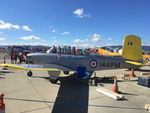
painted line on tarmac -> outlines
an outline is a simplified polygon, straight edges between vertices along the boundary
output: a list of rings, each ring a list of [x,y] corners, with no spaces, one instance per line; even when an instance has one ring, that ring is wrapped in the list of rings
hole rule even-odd
[[[66,105],[64,104],[68,105],[72,105],[81,107],[82,106],[96,107],[105,108],[112,108],[125,109],[129,109],[140,110],[144,110],[145,112],[145,109],[144,108],[136,107],[130,107],[116,106],[109,106],[105,105],[107,106],[103,105],[99,105],[89,104],[90,105],[76,103],[66,102],[61,102],[47,101],[38,100],[24,99],[10,98],[6,98],[6,97],[3,99],[12,100],[24,101],[33,102],[41,102],[46,103],[44,102],[49,103],[59,104]]]

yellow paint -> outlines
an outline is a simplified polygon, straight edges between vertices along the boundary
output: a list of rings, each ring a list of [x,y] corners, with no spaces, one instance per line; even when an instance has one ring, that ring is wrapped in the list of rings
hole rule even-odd
[[[111,53],[108,51],[101,48],[98,49],[98,54],[102,55],[113,56],[120,56],[120,54],[116,52],[112,53]],[[147,62],[148,61],[144,59],[146,58],[150,58],[150,55],[143,55],[143,64],[146,64]],[[106,52],[103,52],[104,51]]]
[[[140,66],[143,66],[144,64],[138,62],[128,61],[124,61],[127,63]]]
[[[26,70],[34,70],[39,71],[37,70],[42,71],[61,71],[59,69],[53,68],[29,68],[21,66],[19,66],[11,64],[0,64],[0,68],[1,67],[12,69]]]
[[[121,56],[126,59],[133,60],[133,61],[137,61],[142,60],[142,54],[141,40],[140,38],[134,35],[128,35],[124,37],[126,38],[125,39],[124,42]],[[108,51],[101,48],[98,50],[98,54],[105,55],[113,56],[116,55],[120,55],[119,53],[115,52],[113,53]],[[150,54],[149,56],[145,55],[147,56],[144,55],[143,57],[146,58],[150,58]]]
[[[131,60],[136,61],[142,60],[142,52],[141,41],[140,37],[133,35],[129,35],[125,36],[125,39],[123,45],[122,54],[121,55],[123,58]]]
[[[143,55],[143,58],[150,58],[150,55]]]
[[[115,56],[121,55],[119,53],[115,52],[113,53],[104,49],[100,48],[98,50],[98,54],[102,55]]]

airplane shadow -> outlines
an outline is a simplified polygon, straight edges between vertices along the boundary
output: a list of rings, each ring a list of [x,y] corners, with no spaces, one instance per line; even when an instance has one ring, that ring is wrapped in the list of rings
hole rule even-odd
[[[56,84],[61,86],[60,87],[57,94],[56,100],[55,100],[53,108],[52,113],[83,113],[87,113],[88,111],[88,106],[89,90],[88,79],[80,79],[73,75],[69,75],[71,76],[63,77],[59,77],[59,81],[61,82]],[[49,83],[49,77],[41,77],[33,76],[31,77],[38,78],[43,78],[47,80]]]
[[[5,77],[1,77],[0,75],[0,79],[5,79]]]
[[[87,113],[88,111],[88,105],[89,91],[88,80],[83,79],[79,79],[75,76],[70,76],[66,77],[60,77],[59,79],[61,83],[60,82],[60,87],[58,92],[57,97],[55,101],[55,103],[53,107],[52,113]]]
[[[138,71],[145,72],[150,72],[150,69],[142,69],[138,68],[140,69],[134,69],[134,71]],[[132,72],[130,71],[132,70],[126,69],[128,70],[124,70],[127,71]]]
[[[4,75],[6,74],[0,73],[0,75]]]
[[[15,73],[12,71],[0,71],[0,73]]]
[[[102,83],[113,84],[114,83],[114,79],[109,77],[94,77],[91,79],[95,79],[97,82],[98,83]],[[119,82],[124,82],[121,80],[116,80]]]
[[[145,72],[150,72],[150,70],[146,69],[138,69],[138,71]]]
[[[119,94],[128,95],[139,96],[139,95],[131,93],[126,93],[122,92]]]
[[[0,71],[0,75],[4,75],[8,73],[14,73],[11,71]],[[5,79],[5,77],[0,76],[0,79]]]
[[[111,79],[107,77],[94,77],[93,80],[94,78],[97,82],[98,83],[108,83],[113,84],[113,79]]]

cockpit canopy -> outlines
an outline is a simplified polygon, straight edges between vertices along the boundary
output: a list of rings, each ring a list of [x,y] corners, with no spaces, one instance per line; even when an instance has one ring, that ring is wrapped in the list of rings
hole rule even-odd
[[[61,46],[56,47],[54,46],[50,48],[47,52],[47,53],[52,54],[50,53],[64,54],[68,54],[81,55],[87,55],[91,54],[96,53],[96,51],[91,53],[90,49],[85,48],[87,49],[83,49],[79,48],[81,49],[78,48],[78,49],[74,47],[69,46],[59,47]]]

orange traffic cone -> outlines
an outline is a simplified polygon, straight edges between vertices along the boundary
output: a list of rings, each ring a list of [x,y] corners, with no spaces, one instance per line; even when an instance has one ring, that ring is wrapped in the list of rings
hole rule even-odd
[[[4,94],[1,94],[0,92],[0,113],[5,113],[5,105],[3,101]]]
[[[119,91],[118,86],[117,77],[115,75],[114,79],[113,92],[114,92],[118,93]]]
[[[134,71],[133,67],[131,70],[131,75],[129,76],[134,77],[135,77]]]

